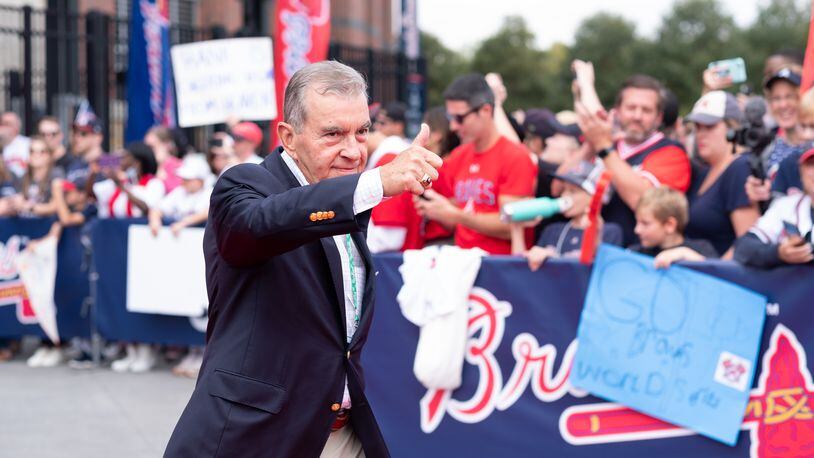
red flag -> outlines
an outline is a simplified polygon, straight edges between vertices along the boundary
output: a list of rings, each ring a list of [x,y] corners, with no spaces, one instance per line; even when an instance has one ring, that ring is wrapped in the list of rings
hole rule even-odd
[[[802,81],[800,88],[800,93],[803,94],[814,84],[814,1],[812,1],[812,15],[810,20],[808,39],[806,48],[803,68]]]
[[[283,107],[285,87],[293,74],[298,70],[311,63],[321,61],[327,58],[330,35],[330,0],[278,0],[275,17],[276,21],[274,37],[274,67],[278,114],[278,118],[272,125],[272,144],[276,144],[276,125],[283,119]]]

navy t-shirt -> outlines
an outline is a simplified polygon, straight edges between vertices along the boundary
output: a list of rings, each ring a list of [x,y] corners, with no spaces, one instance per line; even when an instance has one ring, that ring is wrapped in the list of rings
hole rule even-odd
[[[567,253],[580,250],[583,238],[584,230],[575,228],[571,226],[570,222],[557,222],[549,225],[545,228],[536,244],[541,247],[552,246],[556,248],[558,254],[563,255]],[[603,226],[602,237],[602,242],[618,246],[622,246],[623,236],[621,227],[616,223],[605,222]]]
[[[772,184],[772,191],[777,193],[788,194],[791,189],[797,192],[802,192],[803,188],[799,171],[799,159],[802,153],[801,151],[797,151],[784,159],[780,164]]]
[[[745,183],[751,172],[748,157],[744,154],[735,158],[711,186],[702,194],[698,194],[699,189],[709,172],[709,167],[698,164],[693,164],[693,178],[687,196],[689,203],[689,222],[685,231],[685,237],[696,239],[705,239],[711,242],[717,252],[723,254],[729,249],[736,237],[735,231],[731,221],[730,214],[736,209],[749,206],[750,202],[745,191]]]

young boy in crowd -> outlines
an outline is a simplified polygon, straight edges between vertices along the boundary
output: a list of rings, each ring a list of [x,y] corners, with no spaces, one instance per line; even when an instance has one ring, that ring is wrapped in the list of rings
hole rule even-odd
[[[602,172],[588,162],[581,162],[573,169],[567,173],[553,175],[555,179],[560,180],[563,184],[563,189],[560,197],[569,199],[572,203],[570,208],[562,213],[569,221],[552,223],[543,230],[535,246],[526,252],[524,242],[525,224],[512,224],[512,242],[513,254],[521,254],[528,260],[529,268],[535,272],[547,258],[572,257],[578,257],[581,249],[584,231],[588,224],[588,205],[595,191],[596,185],[596,180]],[[614,223],[601,224],[601,235],[600,242],[616,245],[622,245],[622,231],[620,226]]]
[[[628,250],[655,257],[655,267],[660,268],[665,268],[678,261],[701,261],[711,257],[715,258],[719,256],[710,242],[706,240],[685,239],[683,232],[688,222],[688,203],[686,198],[683,194],[668,187],[658,187],[647,190],[639,201],[635,211],[636,225],[634,230],[640,240],[639,244],[631,245]]]

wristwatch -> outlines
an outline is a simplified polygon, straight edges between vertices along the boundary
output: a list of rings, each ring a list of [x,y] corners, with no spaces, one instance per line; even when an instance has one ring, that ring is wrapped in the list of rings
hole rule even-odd
[[[615,146],[612,146],[598,150],[596,154],[599,158],[604,160],[611,152],[615,151]]]

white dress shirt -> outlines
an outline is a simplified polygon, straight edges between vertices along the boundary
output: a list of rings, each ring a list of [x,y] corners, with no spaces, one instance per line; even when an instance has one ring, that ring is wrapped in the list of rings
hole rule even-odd
[[[351,256],[349,256],[345,243],[347,234],[332,236],[335,243],[341,262],[343,283],[347,342],[350,343],[357,326],[355,316],[356,312],[360,317],[366,277],[366,269],[363,258],[355,244],[351,241]],[[381,202],[383,198],[383,191],[380,173],[378,168],[362,172],[354,192],[353,210],[355,215],[367,211]],[[296,163],[286,151],[281,152],[284,161],[294,175],[301,186],[307,186],[309,183]],[[346,380],[341,407],[347,409],[351,407],[351,403]],[[353,299],[353,291],[349,258],[352,257],[356,282],[356,289],[357,297]],[[354,308],[354,302],[358,307],[358,312]]]

